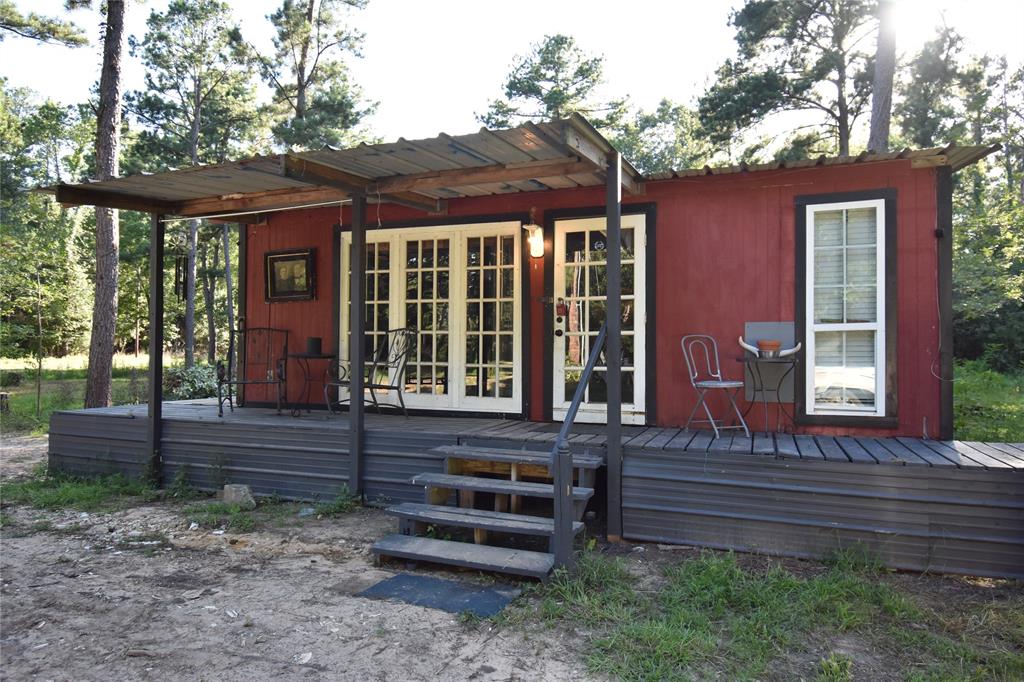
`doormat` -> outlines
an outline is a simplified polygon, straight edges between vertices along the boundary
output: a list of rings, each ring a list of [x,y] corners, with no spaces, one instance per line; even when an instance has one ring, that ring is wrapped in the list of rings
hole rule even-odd
[[[500,612],[516,597],[520,594],[521,590],[513,588],[501,589],[488,588],[430,577],[405,574],[399,574],[382,581],[359,593],[355,596],[374,599],[392,599],[411,604],[459,614],[468,612],[479,618],[487,618]]]

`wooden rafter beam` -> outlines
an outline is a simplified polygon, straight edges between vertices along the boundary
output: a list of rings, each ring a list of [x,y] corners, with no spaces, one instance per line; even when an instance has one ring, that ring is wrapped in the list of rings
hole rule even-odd
[[[56,202],[66,206],[80,206],[85,205],[162,214],[175,214],[179,206],[177,202],[164,201],[106,190],[92,189],[85,187],[60,184],[56,187],[54,193]]]
[[[444,213],[447,207],[443,202],[424,195],[406,191],[380,191],[369,187],[371,180],[351,174],[328,165],[290,154],[282,154],[281,159],[281,174],[285,177],[309,184],[338,189],[350,194],[356,194],[364,192],[378,194],[380,200],[398,204],[431,213]]]
[[[184,217],[199,217],[238,212],[264,212],[301,205],[343,201],[350,197],[350,193],[327,187],[310,187],[306,188],[288,188],[248,193],[230,194],[186,201],[181,203],[175,214]]]
[[[562,144],[575,154],[591,163],[591,172],[597,170],[606,171],[609,156],[592,136],[572,125],[565,125]],[[623,189],[634,196],[644,194],[645,190],[643,183],[631,173],[631,169],[623,167],[620,175]]]
[[[418,191],[480,184],[513,182],[581,173],[593,172],[593,165],[576,157],[511,164],[497,164],[468,168],[450,169],[380,178],[368,185],[368,190],[389,193],[400,191]]]

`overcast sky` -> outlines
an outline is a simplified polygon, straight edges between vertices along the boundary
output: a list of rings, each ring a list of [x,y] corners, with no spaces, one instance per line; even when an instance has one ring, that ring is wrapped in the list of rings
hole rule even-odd
[[[374,133],[386,139],[431,137],[442,131],[459,135],[479,128],[473,114],[484,110],[489,99],[496,97],[513,58],[546,34],[571,34],[587,52],[605,55],[606,92],[611,95],[629,94],[632,105],[652,109],[663,96],[689,104],[705,88],[717,66],[735,51],[727,16],[742,0],[631,0],[627,2],[548,0],[520,0],[511,3],[483,0],[370,0],[367,9],[352,14],[352,20],[366,35],[362,59],[350,60],[354,78],[368,98],[381,104],[369,124]],[[45,14],[69,16],[90,32],[91,46],[73,49],[8,36],[0,45],[0,73],[12,85],[30,87],[44,95],[67,103],[83,101],[100,73],[100,15],[95,9],[65,13],[62,0],[15,0],[16,7]],[[966,39],[968,52],[1006,54],[1013,65],[1024,63],[1024,0],[898,0],[898,51],[911,55],[942,22],[955,27]],[[272,29],[266,18],[281,0],[235,0],[231,3],[246,39],[270,52]],[[167,0],[129,1],[127,21],[129,34],[142,37],[149,12],[166,8]],[[127,59],[126,89],[141,88],[143,71],[137,60]]]

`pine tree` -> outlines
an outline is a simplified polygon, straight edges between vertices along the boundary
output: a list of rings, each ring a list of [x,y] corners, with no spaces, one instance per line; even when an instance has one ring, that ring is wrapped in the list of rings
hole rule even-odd
[[[541,121],[564,118],[573,113],[581,114],[599,128],[615,129],[627,111],[624,99],[603,100],[597,98],[597,91],[603,80],[604,57],[587,55],[569,35],[548,35],[532,46],[528,54],[517,57],[504,84],[504,98],[491,100],[485,113],[476,115],[479,121],[490,128],[505,128],[527,121]]]

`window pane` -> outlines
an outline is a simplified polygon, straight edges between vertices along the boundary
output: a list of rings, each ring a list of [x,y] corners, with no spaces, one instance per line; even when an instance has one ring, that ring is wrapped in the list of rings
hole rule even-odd
[[[876,376],[875,357],[875,331],[857,331],[839,332],[819,332],[815,334],[815,405],[825,408],[849,408],[872,409],[876,406],[875,385]]]
[[[814,213],[814,244],[816,247],[825,246],[834,246],[841,245],[843,236],[842,227],[843,211],[839,210],[833,211],[819,211]]]
[[[857,248],[847,248],[846,253],[846,283],[850,285],[874,285],[876,281],[876,249],[872,247],[859,247]]]
[[[875,322],[877,317],[876,300],[876,290],[874,286],[866,287],[850,288],[846,290],[846,322],[853,323]]]
[[[814,319],[815,323],[839,323],[843,321],[843,289],[839,287],[827,287],[825,288],[816,288],[814,292]]]
[[[824,249],[816,249],[814,256],[814,282],[815,286],[826,285],[842,285],[844,281],[844,250],[840,248],[828,248]]]
[[[847,245],[870,244],[876,243],[877,220],[875,208],[862,208],[860,209],[851,209],[846,212],[847,224],[847,232],[846,241]]]
[[[577,263],[585,261],[585,232],[570,232],[565,234],[565,259],[566,263]]]

